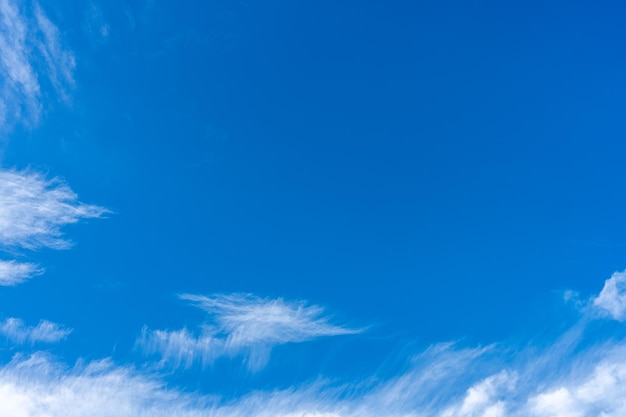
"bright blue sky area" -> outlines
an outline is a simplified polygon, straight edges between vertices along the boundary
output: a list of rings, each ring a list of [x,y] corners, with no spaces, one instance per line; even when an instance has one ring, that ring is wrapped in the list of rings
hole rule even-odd
[[[76,58],[71,106],[56,101],[53,88],[42,84],[45,111],[37,127],[18,126],[8,133],[1,160],[3,168],[31,168],[65,179],[82,201],[111,209],[105,220],[93,220],[63,229],[76,245],[68,251],[25,252],[30,259],[46,267],[46,274],[0,292],[3,314],[35,323],[43,317],[75,329],[69,339],[51,350],[68,360],[111,356],[121,363],[145,363],[135,341],[144,325],[151,329],[195,328],[205,315],[177,299],[176,294],[252,293],[261,297],[305,300],[328,308],[334,322],[367,332],[277,347],[265,371],[253,374],[231,359],[221,359],[209,370],[192,368],[173,377],[185,390],[223,390],[237,396],[251,387],[287,386],[317,376],[363,377],[384,368],[394,372],[401,359],[435,343],[455,339],[471,345],[558,337],[563,318],[577,315],[561,302],[563,290],[578,290],[584,298],[597,293],[612,272],[624,269],[625,140],[626,70],[624,7],[620,2],[389,2],[337,1],[192,2],[154,1],[73,2],[41,0],[41,5]],[[230,382],[225,388],[215,382],[219,377]]]

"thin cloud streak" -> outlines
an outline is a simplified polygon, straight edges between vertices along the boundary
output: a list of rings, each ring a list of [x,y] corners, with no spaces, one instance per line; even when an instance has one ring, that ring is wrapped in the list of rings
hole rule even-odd
[[[9,318],[3,322],[0,322],[0,334],[4,335],[10,341],[17,344],[23,344],[27,343],[31,344],[40,343],[54,343],[64,339],[72,332],[72,330],[61,326],[55,323],[45,320],[40,321],[36,326],[27,326],[22,320],[15,318]]]
[[[47,17],[37,2],[33,2],[31,8],[24,2],[8,0],[0,0],[0,127],[7,133],[17,122],[32,127],[38,125],[44,104],[42,100],[42,82],[49,82],[63,102],[69,102],[68,90],[74,87],[73,73],[75,65],[73,53],[63,46],[58,29]],[[42,59],[46,63],[45,68],[39,68],[36,62]],[[27,13],[30,9],[34,10],[33,15]]]
[[[38,42],[37,46],[47,65],[47,75],[56,91],[64,102],[68,103],[70,99],[68,90],[75,86],[73,75],[75,67],[75,58],[71,51],[65,49],[61,43],[59,31],[57,27],[50,21],[41,8],[36,2],[34,14],[37,26],[41,34],[42,41]]]
[[[19,5],[9,0],[0,0],[0,73],[3,79],[0,92],[0,101],[2,105],[0,117],[0,126],[4,126],[7,122],[27,117],[33,124],[38,122],[40,107],[38,100],[40,93],[40,88],[37,75],[30,63],[29,48],[27,37],[28,31],[27,20],[20,10]]]
[[[210,321],[204,325],[197,336],[186,329],[171,331],[160,330],[150,331],[144,327],[138,343],[147,354],[161,354],[163,364],[169,363],[175,366],[190,367],[195,361],[205,365],[212,363],[217,357],[243,355],[249,370],[258,371],[267,364],[271,350],[274,346],[289,343],[301,343],[321,337],[361,333],[362,329],[354,329],[330,324],[328,317],[324,315],[324,309],[317,306],[310,306],[303,302],[287,302],[282,299],[264,299],[248,294],[216,295],[209,297],[197,295],[185,294],[179,297],[206,311]]]
[[[29,279],[44,272],[38,265],[31,263],[19,263],[13,260],[8,261],[0,260],[0,286],[14,286],[20,284]]]

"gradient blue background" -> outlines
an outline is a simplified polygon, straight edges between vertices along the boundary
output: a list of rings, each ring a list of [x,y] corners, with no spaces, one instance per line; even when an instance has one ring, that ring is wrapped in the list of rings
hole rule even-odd
[[[319,1],[103,2],[92,15],[88,3],[40,1],[78,59],[72,105],[51,107],[38,129],[19,128],[3,151],[4,166],[31,167],[64,177],[84,202],[102,205],[114,211],[107,218],[68,228],[68,234],[77,244],[70,252],[44,251],[32,256],[47,269],[46,275],[0,293],[2,309],[33,323],[45,317],[76,329],[71,338],[55,349],[70,360],[89,352],[92,358],[111,355],[121,362],[142,358],[133,345],[141,327],[177,328],[199,324],[203,314],[176,300],[175,293],[251,292],[263,296],[305,300],[329,307],[337,321],[371,328],[365,334],[276,349],[267,369],[254,376],[233,361],[220,360],[211,371],[227,384],[206,377],[198,370],[173,374],[188,388],[235,390],[292,383],[313,375],[368,375],[380,368],[395,369],[394,353],[448,339],[484,344],[505,339],[526,340],[561,322],[560,291],[571,288],[586,294],[596,292],[609,273],[624,269],[626,109],[625,6],[620,2],[498,2]],[[98,24],[107,24],[109,36],[99,36]]]

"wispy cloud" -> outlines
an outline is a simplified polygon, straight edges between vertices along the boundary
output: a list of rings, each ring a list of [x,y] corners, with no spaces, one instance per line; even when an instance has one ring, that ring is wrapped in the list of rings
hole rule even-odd
[[[0,333],[12,342],[18,344],[31,343],[29,344],[42,343],[52,343],[57,342],[65,338],[70,334],[72,330],[61,326],[55,323],[45,320],[40,321],[36,326],[27,326],[22,320],[15,318],[9,318],[3,322],[0,322]]]
[[[65,249],[71,246],[71,242],[63,238],[61,230],[63,226],[76,223],[83,219],[100,217],[108,211],[100,206],[82,204],[70,187],[58,179],[46,179],[43,175],[30,171],[0,170],[0,249],[8,250],[25,249],[33,250],[41,248]],[[0,286],[10,286],[19,284],[30,278],[43,273],[43,269],[36,264],[11,260],[0,260]]]
[[[43,106],[42,97],[42,82],[49,82],[63,101],[69,101],[68,90],[74,86],[73,72],[75,65],[73,54],[62,45],[57,27],[50,21],[37,3],[8,0],[0,0],[0,128],[6,131],[17,122],[30,126],[38,124]],[[36,64],[43,59],[45,67]]]
[[[19,247],[29,249],[36,249],[44,247],[59,249],[67,248],[72,244],[68,241],[62,238],[61,227],[70,224],[76,223],[82,219],[101,217],[106,212],[104,208],[79,202],[76,194],[64,183],[58,179],[47,180],[43,175],[33,172],[25,171],[3,170],[0,174],[0,245],[7,247]]]
[[[35,2],[34,13],[36,26],[41,34],[40,39],[36,44],[47,65],[47,70],[45,73],[51,82],[56,91],[65,102],[69,101],[68,89],[73,88],[75,83],[73,77],[73,73],[75,66],[75,59],[73,53],[65,48],[62,44],[58,28],[50,21],[39,5]]]
[[[39,274],[43,273],[43,270],[33,263],[19,263],[13,260],[8,261],[0,260],[0,286],[13,286],[21,283]]]
[[[415,357],[404,372],[386,379],[374,378],[340,384],[321,381],[304,384],[287,389],[252,392],[241,397],[223,398],[182,392],[165,384],[157,375],[125,366],[117,366],[109,360],[77,365],[69,369],[40,354],[29,357],[18,357],[0,369],[0,415],[47,415],[51,417],[100,416],[115,415],[121,417],[166,416],[189,417],[449,417],[621,417],[626,415],[626,341],[608,338],[585,348],[569,348],[572,335],[582,333],[569,331],[545,349],[529,348],[517,351],[497,346],[481,348],[459,348],[452,344],[436,344]]]
[[[626,320],[626,271],[624,272],[616,272],[607,280],[606,280],[603,288],[599,295],[593,299],[593,305],[601,311],[616,320],[621,321]]]
[[[386,379],[375,378],[338,385],[321,382],[306,384],[282,391],[259,392],[221,402],[208,408],[194,408],[179,415],[184,416],[204,412],[206,416],[305,417],[371,417],[383,415],[393,417],[582,417],[590,416],[619,417],[626,415],[626,340],[618,338],[612,331],[599,338],[595,321],[601,318],[594,309],[601,307],[613,312],[610,318],[619,317],[621,304],[615,302],[624,295],[623,280],[625,273],[615,273],[606,283],[599,296],[591,298],[590,307],[581,308],[579,318],[551,343],[518,348],[499,345],[475,348],[459,348],[452,343],[434,345],[414,358],[406,371]],[[244,337],[236,336],[233,340],[252,341],[269,339],[275,342],[274,331],[258,330],[266,323],[293,323],[299,320],[284,320],[283,306],[277,308],[275,316],[265,310],[269,301],[241,302],[241,296],[203,297],[186,295],[182,297],[205,309],[222,331],[221,340],[225,341],[248,323],[255,324],[251,333]],[[202,338],[194,337],[186,330],[159,334],[171,344],[169,355],[179,354],[178,360],[188,360],[194,350],[203,351]],[[595,326],[594,343],[589,343],[588,326]],[[249,314],[262,311],[261,318],[247,320]],[[206,353],[217,338],[207,337]],[[179,348],[191,345],[191,353]],[[320,311],[312,317],[321,317]]]
[[[197,336],[186,329],[171,331],[159,330],[155,331],[143,330],[139,343],[148,354],[157,353],[161,355],[164,361],[179,366],[189,366],[198,361],[205,365],[220,356],[228,356],[243,355],[250,370],[259,370],[267,363],[272,347],[280,344],[304,342],[315,338],[359,333],[361,330],[331,324],[322,307],[308,305],[303,302],[287,302],[282,299],[264,299],[247,294],[217,295],[210,297],[186,294],[179,297],[206,311],[210,321],[204,325]]]

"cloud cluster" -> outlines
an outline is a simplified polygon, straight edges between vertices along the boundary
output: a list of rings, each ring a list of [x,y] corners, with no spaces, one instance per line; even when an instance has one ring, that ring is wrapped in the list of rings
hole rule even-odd
[[[73,54],[62,45],[57,27],[50,21],[37,3],[23,2],[12,0],[0,0],[0,129],[6,132],[16,123],[22,123],[28,126],[35,126],[39,121],[43,105],[42,100],[42,82],[49,82],[61,99],[65,101],[69,99],[67,92],[74,84],[73,73],[75,65]],[[45,70],[38,65],[40,61],[44,63]]]
[[[441,344],[433,346],[414,358],[406,371],[386,379],[375,378],[349,382],[339,386],[322,382],[306,384],[279,391],[255,392],[242,397],[199,406],[203,399],[199,396],[193,401],[186,397],[178,411],[180,416],[203,415],[216,417],[237,416],[268,417],[454,417],[616,417],[626,415],[626,340],[607,339],[590,346],[582,345],[587,327],[598,316],[597,311],[609,312],[611,318],[620,318],[624,273],[616,273],[606,281],[603,290],[582,309],[580,319],[548,346],[541,348],[534,346],[517,351],[495,345],[482,348],[458,348],[453,344]],[[187,330],[149,334],[164,355],[179,361],[194,360],[199,351],[209,355],[212,349],[222,350],[229,343],[241,347],[265,341],[270,344],[296,340],[302,341],[324,333],[344,334],[345,328],[329,325],[317,306],[308,310],[304,304],[292,304],[279,300],[265,300],[242,295],[208,297],[185,295],[181,297],[204,309],[213,319],[213,329],[207,337],[195,337]],[[172,391],[159,388],[153,395],[160,397],[165,392],[172,396]]]
[[[250,370],[259,370],[267,363],[272,347],[280,344],[304,342],[320,337],[353,334],[361,332],[359,330],[331,324],[322,307],[306,305],[302,302],[287,302],[281,299],[264,299],[247,294],[215,295],[211,297],[186,294],[179,297],[190,302],[206,312],[210,321],[203,326],[198,336],[186,329],[171,331],[159,330],[153,331],[143,330],[139,343],[146,353],[159,353],[164,361],[179,366],[191,366],[195,361],[207,365],[220,356],[233,356],[243,354]]]
[[[63,249],[70,247],[71,243],[63,238],[61,228],[66,225],[76,223],[83,219],[100,217],[107,212],[105,208],[81,203],[76,195],[68,186],[58,179],[49,180],[40,174],[28,171],[0,170],[0,248],[13,250],[17,248],[33,250],[42,248]],[[0,260],[0,285],[15,285],[43,272],[41,268],[31,263],[19,263],[14,260]]]
[[[626,344],[624,340],[597,345],[584,350],[570,351],[565,362],[552,360],[556,350],[552,347],[529,356],[520,351],[519,359],[510,362],[501,370],[504,350],[496,348],[460,349],[450,344],[435,345],[416,357],[409,369],[393,378],[358,381],[338,386],[321,381],[281,390],[254,392],[239,398],[219,398],[181,392],[168,386],[157,376],[126,366],[117,366],[108,360],[78,365],[68,370],[46,356],[18,357],[0,370],[0,416],[33,416],[46,415],[52,417],[107,416],[250,417],[561,417],[584,417],[589,416],[620,417],[626,414]],[[536,370],[539,364],[550,369]]]
[[[0,333],[13,343],[22,344],[27,343],[31,344],[40,343],[54,343],[66,338],[70,334],[72,330],[61,326],[55,323],[45,320],[40,321],[39,325],[33,326],[27,326],[22,320],[15,318],[9,318],[3,322],[0,322]]]

